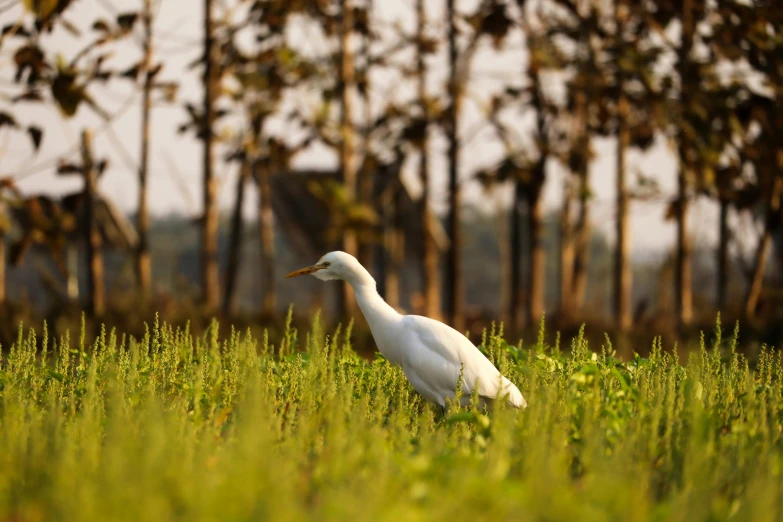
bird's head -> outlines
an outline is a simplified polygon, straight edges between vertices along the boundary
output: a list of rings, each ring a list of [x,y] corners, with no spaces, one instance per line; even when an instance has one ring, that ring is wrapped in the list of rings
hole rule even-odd
[[[314,265],[297,270],[288,274],[285,278],[290,278],[305,275],[311,275],[323,281],[336,280],[345,280],[352,283],[369,275],[357,260],[351,255],[341,251],[335,251],[326,254]]]

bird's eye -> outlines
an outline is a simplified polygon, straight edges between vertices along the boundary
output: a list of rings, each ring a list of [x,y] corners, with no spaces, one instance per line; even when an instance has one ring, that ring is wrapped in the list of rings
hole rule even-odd
[[[325,262],[323,266],[327,268],[329,267],[331,263],[329,262]]]

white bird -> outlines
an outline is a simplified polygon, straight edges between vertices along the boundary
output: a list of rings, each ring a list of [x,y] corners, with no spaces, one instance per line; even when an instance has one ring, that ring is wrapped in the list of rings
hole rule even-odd
[[[445,410],[446,400],[454,398],[461,371],[462,371],[462,404],[467,405],[474,388],[478,386],[478,396],[484,404],[503,397],[510,406],[523,409],[528,405],[518,388],[500,373],[494,365],[462,334],[445,324],[429,318],[415,315],[401,315],[385,302],[376,290],[376,282],[367,270],[352,256],[344,252],[336,251],[325,255],[314,265],[290,273],[285,277],[290,278],[309,274],[323,281],[334,280],[344,280],[353,288],[357,302],[370,327],[374,339],[381,353],[393,364],[400,366],[413,388],[427,400]]]

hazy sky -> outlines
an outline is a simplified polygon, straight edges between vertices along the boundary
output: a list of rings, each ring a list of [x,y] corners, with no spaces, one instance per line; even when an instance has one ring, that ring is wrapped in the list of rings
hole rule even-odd
[[[0,175],[17,177],[23,192],[55,194],[72,191],[80,186],[79,180],[59,177],[53,172],[57,159],[68,153],[77,159],[80,130],[87,125],[96,131],[95,146],[97,155],[110,158],[111,165],[99,186],[125,210],[131,212],[135,209],[137,196],[136,163],[139,153],[140,98],[127,83],[113,80],[106,86],[98,86],[92,91],[99,102],[109,113],[117,115],[109,129],[86,106],[71,120],[63,119],[53,106],[26,104],[16,107],[13,112],[22,123],[36,123],[46,129],[42,150],[34,157],[27,137],[4,130],[0,134]],[[187,119],[181,101],[199,102],[201,96],[199,71],[188,71],[187,65],[200,55],[199,43],[202,37],[202,2],[195,0],[162,0],[156,24],[158,57],[166,64],[160,79],[180,81],[179,104],[157,106],[153,114],[150,191],[151,210],[158,215],[174,212],[195,216],[201,209],[201,146],[192,135],[179,136],[175,129]],[[521,35],[515,34],[509,39],[511,50],[500,56],[488,49],[479,52],[473,64],[475,81],[471,86],[472,98],[480,100],[507,79],[521,77],[526,58]],[[614,212],[615,148],[613,140],[595,140],[597,156],[590,170],[595,198],[592,211],[596,226],[611,238]],[[674,241],[675,224],[663,222],[663,204],[635,203],[632,208],[633,241],[636,251],[669,249]],[[676,161],[663,140],[645,155],[631,152],[629,161],[632,179],[637,169],[656,176],[665,194],[674,193]],[[138,10],[142,0],[76,0],[67,13],[67,19],[86,33],[97,15],[112,19],[119,12]],[[503,149],[484,132],[477,136],[463,154],[462,175],[467,176],[478,167],[491,165]],[[693,210],[693,230],[697,244],[714,243],[717,213],[711,204],[701,202]],[[374,16],[387,23],[397,21],[404,26],[410,27],[413,0],[375,3],[380,6]],[[446,145],[436,138],[433,143],[434,202],[441,208],[445,196],[446,166],[441,155]],[[7,41],[0,49],[0,93],[10,93],[15,42]],[[61,29],[44,43],[48,49],[59,49],[67,59],[72,57],[84,43]],[[236,168],[219,163],[216,170],[221,176],[220,206],[225,210],[232,204]],[[559,206],[563,174],[553,168],[546,185],[545,199],[548,209]],[[510,201],[510,191],[491,198],[476,183],[468,183],[464,200],[488,207],[498,196],[504,201]],[[299,165],[331,167],[335,165],[334,157],[320,149],[298,159]],[[112,63],[118,67],[138,60],[139,52],[124,42],[117,47]],[[436,56],[431,62],[431,90],[440,89],[447,68],[441,58]],[[477,107],[469,101],[462,131],[471,134],[479,119]],[[303,29],[298,35],[304,49],[318,48],[322,41]],[[0,15],[2,26],[16,21],[22,13],[21,5]],[[247,203],[247,215],[252,215],[256,200],[254,192]],[[440,6],[432,8],[431,17],[436,23],[440,15]],[[415,171],[405,173],[415,190]]]

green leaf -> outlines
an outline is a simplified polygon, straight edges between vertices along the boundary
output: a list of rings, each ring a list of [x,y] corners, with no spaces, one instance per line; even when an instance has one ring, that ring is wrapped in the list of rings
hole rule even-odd
[[[103,19],[98,19],[93,23],[92,28],[93,30],[103,32],[108,32],[111,30],[107,21]]]
[[[580,370],[580,372],[586,375],[591,375],[599,373],[599,368],[594,364],[585,364]]]
[[[43,19],[49,16],[57,9],[59,1],[57,0],[24,0],[24,5],[26,9],[32,13],[39,19]]]
[[[29,126],[27,130],[28,135],[29,135],[35,151],[38,152],[40,148],[41,142],[42,142],[43,132],[41,128],[36,126]]]
[[[124,13],[117,16],[117,23],[123,31],[131,31],[136,22],[138,18],[138,13],[134,12],[129,13]]]
[[[14,116],[6,112],[0,112],[0,129],[4,126],[8,126],[14,128],[16,128],[18,125]]]
[[[84,86],[78,84],[74,73],[66,70],[61,70],[52,83],[52,94],[55,100],[64,114],[69,117],[75,115],[81,102],[85,100],[85,93]]]
[[[51,377],[59,382],[63,383],[65,376],[61,373],[57,372],[51,369],[48,369],[47,371],[50,377]]]
[[[625,375],[620,372],[617,368],[611,368],[611,374],[617,378],[624,390],[629,391],[630,389],[629,383]]]
[[[461,412],[454,414],[450,415],[446,422],[449,424],[453,424],[457,423],[464,422],[474,423],[477,419],[475,413],[471,411]]]

